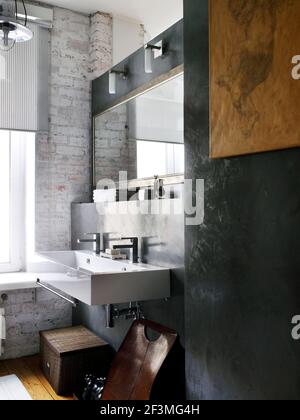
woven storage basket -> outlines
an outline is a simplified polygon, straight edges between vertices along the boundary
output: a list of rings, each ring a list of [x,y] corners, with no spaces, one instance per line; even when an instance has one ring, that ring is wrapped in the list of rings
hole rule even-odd
[[[43,332],[40,333],[41,343],[41,358],[43,371],[47,379],[58,395],[66,395],[76,392],[82,385],[85,374],[93,374],[101,376],[106,376],[109,370],[113,356],[113,350],[109,345],[82,326]]]

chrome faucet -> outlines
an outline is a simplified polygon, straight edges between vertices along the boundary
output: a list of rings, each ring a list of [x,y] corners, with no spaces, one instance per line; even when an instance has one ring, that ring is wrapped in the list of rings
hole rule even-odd
[[[77,242],[78,244],[85,243],[94,243],[94,250],[96,253],[96,255],[100,255],[101,251],[101,244],[102,240],[101,235],[100,233],[92,233],[88,234],[88,233],[84,235],[86,236],[91,235],[93,236],[93,239],[78,239]]]
[[[137,263],[139,262],[138,251],[138,238],[136,237],[124,237],[120,239],[123,240],[127,240],[131,241],[131,245],[114,245],[113,248],[114,250],[123,249],[132,249],[132,261],[133,263]]]

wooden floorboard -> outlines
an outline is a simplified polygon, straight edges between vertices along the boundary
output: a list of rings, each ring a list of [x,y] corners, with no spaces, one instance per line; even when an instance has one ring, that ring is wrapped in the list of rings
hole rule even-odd
[[[24,358],[24,362],[28,367],[34,373],[46,390],[51,396],[54,400],[73,400],[73,397],[64,397],[58,396],[48,381],[45,377],[40,367],[40,362],[38,357],[30,357],[25,359]]]
[[[4,362],[0,362],[0,377],[6,376],[10,374],[9,373],[5,365],[4,366]]]
[[[5,361],[0,361],[0,377],[8,375],[15,374],[21,381],[33,400],[72,400],[72,397],[62,397],[57,395],[45,377],[40,367],[39,356],[34,356],[25,358]]]
[[[34,373],[28,368],[22,359],[13,360],[5,361],[5,364],[8,369],[10,374],[15,374],[21,381],[33,399],[34,400],[54,400],[51,396],[46,390]]]

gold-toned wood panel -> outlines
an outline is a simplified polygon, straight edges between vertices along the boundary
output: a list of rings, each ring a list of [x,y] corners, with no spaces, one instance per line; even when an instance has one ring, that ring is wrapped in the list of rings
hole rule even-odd
[[[292,76],[292,58],[300,53],[300,0],[210,0],[210,66],[211,158],[219,158],[296,147],[300,146],[300,131],[298,127],[300,104],[300,80],[294,80]]]

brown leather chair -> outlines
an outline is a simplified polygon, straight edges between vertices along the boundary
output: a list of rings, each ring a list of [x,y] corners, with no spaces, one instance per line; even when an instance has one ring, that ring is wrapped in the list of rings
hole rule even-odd
[[[140,321],[135,321],[130,329],[113,362],[104,390],[102,400],[150,400],[154,383],[166,359],[178,338],[178,334],[174,331],[151,321],[142,320]],[[157,340],[151,342],[147,335],[148,329],[153,331],[160,336]]]

